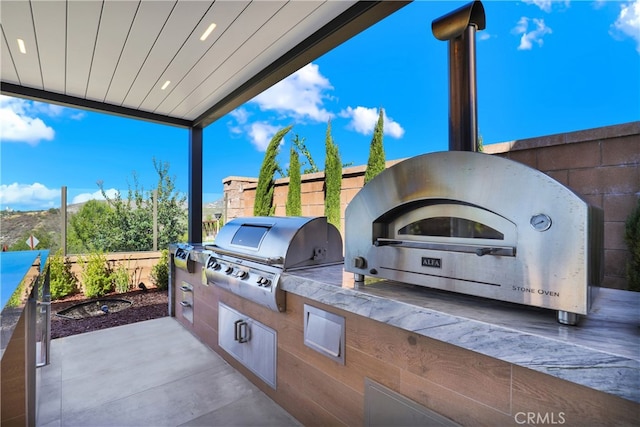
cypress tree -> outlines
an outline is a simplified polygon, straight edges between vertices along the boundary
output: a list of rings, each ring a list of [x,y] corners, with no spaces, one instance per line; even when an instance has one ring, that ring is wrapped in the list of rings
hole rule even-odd
[[[331,123],[328,122],[326,137],[325,181],[325,213],[328,222],[334,225],[340,230],[340,197],[342,178],[342,167],[338,147],[334,143],[331,136]]]
[[[291,147],[290,155],[289,178],[289,182],[286,205],[286,216],[301,216],[301,183],[300,164],[298,152],[296,151],[294,147]]]
[[[365,184],[367,183],[385,169],[385,155],[383,145],[383,126],[384,120],[383,118],[384,110],[380,107],[378,120],[374,130],[373,137],[370,146],[370,150],[369,157],[365,174]]]
[[[276,157],[278,153],[280,143],[283,137],[287,134],[292,127],[291,125],[278,131],[271,140],[266,150],[264,159],[261,167],[257,185],[254,206],[254,216],[267,216],[272,214],[273,208],[274,176],[275,172],[278,168]]]
[[[305,174],[318,172],[319,170],[312,157],[309,151],[304,143],[304,138],[300,139],[297,133],[292,140],[292,142],[295,147],[299,152],[301,154],[306,157],[310,167],[304,169],[303,173]]]

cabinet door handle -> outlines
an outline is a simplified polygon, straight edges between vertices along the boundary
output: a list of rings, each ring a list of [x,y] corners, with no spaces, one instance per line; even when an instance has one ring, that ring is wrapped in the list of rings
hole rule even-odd
[[[184,285],[180,287],[181,290],[185,292],[190,292],[193,290],[187,286],[184,286]]]
[[[182,301],[180,302],[181,306],[185,307],[189,307],[192,305],[187,301]]]
[[[245,343],[249,341],[248,336],[248,322],[241,320],[237,320],[234,324],[235,329],[234,332],[234,339],[240,343]]]

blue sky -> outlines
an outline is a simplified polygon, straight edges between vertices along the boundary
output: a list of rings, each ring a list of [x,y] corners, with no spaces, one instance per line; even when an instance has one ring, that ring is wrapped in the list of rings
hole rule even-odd
[[[365,164],[379,107],[386,111],[384,145],[387,159],[398,159],[448,149],[448,82],[447,43],[435,39],[431,32],[431,21],[468,2],[415,2],[326,54],[204,130],[204,197],[207,202],[222,197],[222,179],[228,176],[257,176],[267,143],[278,129],[291,124],[295,126],[286,138],[278,160],[286,168],[291,136],[298,134],[305,142],[317,164],[322,168],[327,120],[331,120],[333,139],[338,145],[343,163]],[[478,132],[488,144],[604,126],[640,120],[640,1],[564,1],[532,0],[519,2],[483,1],[488,27],[477,35]],[[186,193],[188,132],[182,129],[6,97],[0,97],[0,209],[33,210],[60,206],[60,186],[67,186],[69,204],[99,197],[97,182],[101,181],[108,192],[126,191],[135,172],[145,190],[154,187],[157,179],[152,159],[169,162],[179,190]]]

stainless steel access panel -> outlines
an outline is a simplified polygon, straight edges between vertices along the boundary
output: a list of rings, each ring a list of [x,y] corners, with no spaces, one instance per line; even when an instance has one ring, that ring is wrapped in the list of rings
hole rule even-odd
[[[346,209],[345,269],[356,274],[357,281],[370,276],[500,300],[558,310],[560,322],[572,324],[577,321],[577,314],[587,314],[591,305],[592,293],[601,282],[603,275],[603,215],[601,209],[591,206],[569,189],[540,171],[510,160],[482,153],[452,151],[421,155],[404,161],[384,171],[362,188]]]
[[[218,312],[219,318],[218,345],[273,388],[276,389],[277,345],[277,332],[263,324],[222,303],[219,303]]]

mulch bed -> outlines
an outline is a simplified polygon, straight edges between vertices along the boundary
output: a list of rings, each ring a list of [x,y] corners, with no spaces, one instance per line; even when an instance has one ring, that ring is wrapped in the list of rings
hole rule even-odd
[[[82,319],[66,319],[56,315],[60,311],[73,305],[89,301],[101,300],[99,298],[87,299],[81,294],[68,297],[51,303],[51,338],[55,339],[92,331],[163,317],[168,315],[168,292],[152,288],[147,291],[138,290],[125,293],[114,293],[106,295],[101,299],[110,298],[124,299],[132,302],[131,306],[120,311]]]

